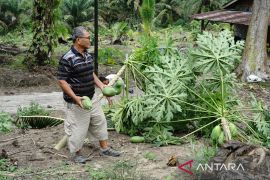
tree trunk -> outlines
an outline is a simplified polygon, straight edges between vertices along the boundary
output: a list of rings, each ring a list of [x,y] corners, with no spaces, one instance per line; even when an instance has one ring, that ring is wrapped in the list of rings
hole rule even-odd
[[[57,43],[57,39],[56,34],[54,31],[54,12],[56,8],[58,8],[60,0],[34,0],[33,3],[33,13],[32,17],[33,21],[33,38],[32,43],[29,49],[26,57],[24,60],[24,62],[28,67],[30,69],[37,65],[40,66],[44,65],[50,61],[53,50],[53,46]]]
[[[246,81],[248,76],[252,74],[257,76],[265,80],[266,80],[270,77],[267,75],[269,71],[266,45],[267,41],[268,23],[270,16],[270,4],[269,0],[256,0],[253,4],[252,15],[247,35],[244,53],[242,59],[242,63],[240,69],[243,81]]]

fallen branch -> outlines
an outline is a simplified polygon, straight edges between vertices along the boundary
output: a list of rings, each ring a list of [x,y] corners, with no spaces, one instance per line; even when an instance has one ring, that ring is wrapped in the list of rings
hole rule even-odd
[[[24,151],[20,151],[8,154],[8,156],[14,155],[20,153],[29,151],[31,150],[22,150]]]
[[[22,177],[29,176],[33,177],[35,175],[41,175],[39,174],[51,176],[53,175],[66,174],[82,173],[84,173],[87,171],[66,171],[50,172],[42,171],[40,172],[35,173],[23,174],[7,173],[2,173],[1,171],[1,175],[3,176],[10,177]]]
[[[1,53],[5,53],[15,55],[22,53],[22,50],[17,47],[13,47],[6,45],[0,44],[0,51]]]
[[[57,153],[49,150],[42,151],[45,153],[50,153],[64,158],[68,159],[68,156],[66,156],[62,154]]]

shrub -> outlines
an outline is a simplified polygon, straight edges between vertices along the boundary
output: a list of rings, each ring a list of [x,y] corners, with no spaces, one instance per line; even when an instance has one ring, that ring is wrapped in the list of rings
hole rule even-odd
[[[3,133],[8,132],[12,131],[11,130],[12,120],[14,119],[10,116],[11,115],[5,112],[0,112],[0,132],[5,132]]]

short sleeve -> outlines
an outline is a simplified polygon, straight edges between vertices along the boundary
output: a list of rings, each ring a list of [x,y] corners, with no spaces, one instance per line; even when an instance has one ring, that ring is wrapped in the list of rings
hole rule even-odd
[[[72,71],[71,60],[67,59],[61,58],[59,62],[57,76],[58,80],[67,80],[69,78]]]

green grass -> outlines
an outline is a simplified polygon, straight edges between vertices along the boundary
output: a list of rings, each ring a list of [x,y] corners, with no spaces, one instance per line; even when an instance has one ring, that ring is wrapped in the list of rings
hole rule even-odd
[[[16,31],[11,31],[5,35],[1,36],[0,37],[0,44],[16,45],[18,47],[24,50],[25,50],[30,46],[33,35],[31,31],[30,30],[26,30],[20,31],[14,30]]]

